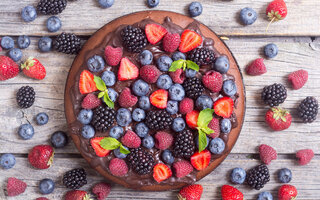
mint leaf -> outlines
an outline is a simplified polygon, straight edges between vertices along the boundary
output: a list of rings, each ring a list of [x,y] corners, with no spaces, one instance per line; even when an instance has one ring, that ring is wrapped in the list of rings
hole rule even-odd
[[[98,90],[103,91],[105,91],[107,88],[103,80],[98,76],[94,76],[94,81]]]
[[[120,148],[120,153],[124,154],[128,154],[131,152],[129,150],[125,149],[123,145],[121,143]]]
[[[186,61],[181,59],[173,62],[172,63],[169,69],[169,72],[174,72],[179,69],[181,69]]]
[[[209,134],[214,133],[214,130],[213,130],[207,126],[205,127],[201,127],[200,130],[209,135]]]
[[[212,109],[207,108],[207,109],[202,110],[199,114],[197,124],[197,126],[201,128],[206,127],[207,127],[207,126],[212,119],[213,117],[214,110]]]
[[[188,69],[192,69],[196,71],[199,71],[199,66],[194,62],[190,60],[188,60],[186,61],[187,67]]]
[[[113,150],[119,148],[121,144],[117,139],[110,137],[106,137],[102,139],[99,143],[102,148],[108,150]]]
[[[206,147],[207,143],[207,139],[205,131],[204,133],[200,128],[198,137],[199,147],[199,152],[203,151]]]
[[[103,99],[107,106],[111,108],[114,108],[114,103],[110,98],[108,95],[108,92],[106,91],[103,97]]]
[[[105,92],[101,92],[98,94],[98,98],[102,98],[104,96]]]

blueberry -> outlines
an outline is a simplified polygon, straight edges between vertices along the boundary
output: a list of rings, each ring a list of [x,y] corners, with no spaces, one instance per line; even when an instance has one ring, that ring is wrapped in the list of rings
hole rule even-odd
[[[63,131],[58,131],[54,132],[51,136],[51,139],[50,140],[53,147],[57,148],[61,148],[65,147],[68,143],[68,138],[67,134]]]
[[[157,84],[156,82],[158,88],[165,89],[167,90],[168,89],[172,86],[173,82],[170,76],[166,74],[163,74],[162,76],[161,74],[157,80]]]
[[[241,22],[245,25],[249,25],[253,24],[256,20],[257,19],[257,15],[256,11],[251,8],[247,7],[245,8],[243,8],[240,13],[240,18]]]
[[[100,6],[100,7],[104,8],[108,8],[112,6],[114,4],[114,0],[98,0],[98,2]]]
[[[127,157],[127,154],[124,154],[120,152],[120,148],[116,148],[118,149],[113,150],[114,155],[118,158],[123,159]],[[123,146],[126,150],[129,150],[127,147]]]
[[[180,101],[185,97],[185,91],[183,87],[179,84],[176,84],[172,85],[169,89],[169,95],[171,100]]]
[[[41,194],[49,194],[53,192],[55,188],[55,184],[53,180],[49,179],[44,179],[40,181],[39,188]]]
[[[90,123],[93,117],[93,113],[92,110],[84,109],[82,109],[79,113],[77,117],[77,118],[82,124],[86,124],[85,125]]]
[[[244,182],[246,178],[246,171],[244,169],[240,168],[234,168],[231,172],[230,176],[231,182],[235,183],[236,184],[240,184],[244,183]]]
[[[146,96],[149,92],[150,88],[148,84],[144,81],[140,79],[136,81],[133,84],[132,89],[134,94],[138,96]]]
[[[227,80],[223,82],[223,85],[222,90],[225,95],[230,96],[230,97],[235,95],[237,92],[237,87],[234,81],[232,80]]]
[[[161,56],[157,59],[156,63],[157,61],[157,65],[159,69],[160,70],[164,72],[167,72],[169,69],[173,61],[172,60],[169,56],[165,55]]]
[[[264,53],[267,58],[272,58],[276,57],[278,53],[278,49],[277,45],[273,44],[275,43],[271,43],[269,44],[264,47]]]
[[[22,56],[22,52],[21,50],[17,48],[14,48],[10,50],[8,54],[11,59],[16,62],[20,60],[21,60]]]
[[[153,54],[148,50],[144,50],[139,54],[139,58],[141,65],[150,65],[152,63],[153,59]]]
[[[105,66],[105,62],[103,58],[102,57],[98,55],[96,55],[92,56],[92,57],[88,59],[87,64],[88,68],[90,71],[96,73],[94,72],[99,72],[103,70]]]
[[[180,60],[183,59],[181,60],[186,60],[186,55],[184,53],[177,51],[178,52],[174,52],[172,56],[172,59],[175,61]]]
[[[114,102],[115,102],[119,95],[114,89],[110,88],[108,90],[108,95],[110,99]]]
[[[124,133],[124,131],[122,127],[118,126],[114,126],[110,129],[109,136],[114,138],[116,139],[119,139]]]
[[[291,181],[292,177],[292,173],[290,169],[286,168],[283,168],[279,170],[278,174],[278,178],[281,183],[289,183]]]
[[[157,6],[159,4],[160,0],[147,0],[147,4],[149,8],[153,8]]]
[[[135,130],[136,134],[140,137],[144,137],[148,134],[149,130],[149,129],[145,123],[141,122],[135,125]]]
[[[42,112],[37,114],[35,119],[36,119],[37,126],[38,125],[44,125],[48,123],[49,119],[49,117],[46,113]]]
[[[186,125],[184,119],[180,117],[178,117],[174,119],[172,124],[172,128],[175,132],[179,132],[183,130],[184,130],[184,129]]]
[[[197,72],[196,70],[190,69],[186,69],[185,74],[187,78],[192,78],[196,76]]]
[[[166,111],[170,114],[174,114],[178,113],[178,109],[179,109],[178,103],[177,101],[169,100],[167,103]]]
[[[145,96],[143,96],[139,98],[138,104],[141,109],[145,110],[149,110],[151,106],[150,102],[149,97]]]
[[[48,18],[47,23],[47,28],[49,32],[57,32],[61,27],[62,26],[61,21],[58,17],[54,16],[52,16]]]
[[[81,134],[84,138],[89,139],[93,137],[94,137],[95,133],[95,129],[90,125],[85,125],[82,127]]]
[[[28,48],[31,42],[29,37],[25,35],[21,35],[23,36],[19,36],[17,40],[17,44],[20,49],[24,49]]]
[[[212,98],[206,95],[202,95],[198,97],[196,101],[196,106],[200,111],[203,110],[207,108],[211,109],[213,106],[213,102]]]
[[[201,15],[203,9],[201,3],[199,2],[192,2],[189,6],[188,11],[189,9],[189,13],[191,17],[195,17]]]
[[[20,126],[18,132],[19,135],[22,139],[27,140],[31,139],[33,137],[34,133],[34,129],[32,125],[30,124],[24,124]]]
[[[174,158],[171,151],[169,150],[164,150],[162,154],[162,159],[165,163],[170,164],[172,164],[174,162]]]
[[[16,165],[16,160],[14,155],[9,153],[5,153],[7,154],[3,154],[0,158],[0,164],[3,169],[9,169],[13,167],[14,167],[15,163]]]
[[[212,139],[209,145],[209,150],[210,148],[211,153],[216,154],[220,154],[224,151],[225,147],[225,145],[224,141],[220,138],[215,138],[213,139]]]
[[[116,81],[116,77],[114,73],[111,71],[104,71],[101,76],[101,78],[105,83],[107,87],[110,87],[114,85]]]
[[[120,108],[117,112],[116,119],[117,123],[119,124],[117,125],[123,126],[127,126],[132,122],[131,113],[128,109],[124,108]]]
[[[228,57],[223,55],[224,56],[221,56],[216,59],[214,64],[213,67],[214,70],[221,73],[221,74],[225,74],[229,70],[230,64],[229,66],[229,61]]]
[[[143,137],[142,143],[144,147],[149,149],[153,148],[155,144],[154,139],[152,136],[149,135],[147,136],[144,138]]]
[[[273,197],[271,193],[266,191],[261,193],[260,193],[257,199],[258,200],[273,200]]]
[[[132,119],[137,122],[139,122],[145,119],[146,115],[144,110],[140,108],[137,108],[133,110],[132,115]]]
[[[39,39],[38,43],[38,47],[41,52],[47,52],[51,51],[52,47],[52,39],[48,37],[43,37]]]
[[[220,123],[220,128],[222,132],[227,134],[228,133],[231,131],[232,125],[230,119],[225,118],[221,120]]]
[[[37,14],[36,9],[32,6],[27,6],[23,8],[21,14],[22,19],[26,22],[29,22],[34,21],[37,16]]]
[[[1,47],[4,49],[9,50],[7,49],[12,49],[14,46],[14,41],[11,37],[7,36],[3,36],[5,37],[2,37],[1,42]]]
[[[197,137],[199,136],[195,137],[195,141],[198,149],[199,149],[199,145],[198,140],[199,142],[199,137]],[[207,148],[209,144],[210,139],[209,138],[207,135],[206,138],[207,143],[205,148]]]

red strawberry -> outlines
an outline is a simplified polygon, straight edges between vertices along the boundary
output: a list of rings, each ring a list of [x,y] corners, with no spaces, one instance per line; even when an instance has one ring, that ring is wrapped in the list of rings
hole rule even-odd
[[[134,132],[130,130],[129,129],[121,139],[122,144],[130,148],[138,148],[141,144],[141,140],[139,136]]]
[[[222,117],[225,118],[229,118],[231,115],[233,111],[234,102],[233,101],[230,97],[223,97],[219,99],[214,103],[214,111],[217,115]]]
[[[119,97],[118,101],[120,106],[125,108],[132,107],[137,103],[138,99],[137,97],[132,94],[130,89],[126,87],[126,89],[125,87],[119,96]]]
[[[180,35],[177,33],[171,34],[173,33],[168,33],[164,36],[163,41],[163,49],[167,52],[171,52],[171,53],[175,51],[176,51],[179,46],[180,42]]]
[[[202,185],[196,184],[192,185],[190,185],[185,187],[180,190],[178,196],[178,200],[200,200],[203,192],[203,188]]]
[[[145,32],[148,40],[151,44],[155,44],[157,43],[167,34],[167,30],[162,26],[157,24],[147,24],[145,28]]]
[[[314,153],[312,149],[302,149],[304,150],[299,150],[296,154],[297,159],[298,158],[300,166],[301,165],[305,165],[309,163],[312,159],[314,157]]]
[[[156,66],[152,65],[147,65],[140,68],[140,77],[145,81],[148,83],[155,83],[160,75],[161,74],[159,70]]]
[[[267,165],[269,165],[270,164],[272,160],[276,160],[277,158],[277,153],[275,149],[270,146],[263,144],[259,146],[259,150],[260,156],[261,161]]]
[[[185,53],[194,49],[201,45],[203,40],[201,36],[197,33],[188,29],[184,31],[181,36],[181,42],[179,46],[179,51]]]
[[[278,200],[292,200],[296,199],[296,198],[298,194],[297,189],[292,185],[286,184],[284,185],[283,185],[279,188],[278,193]]]
[[[161,150],[164,150],[168,148],[172,145],[173,141],[173,136],[170,134],[164,131],[158,131],[155,135],[155,137],[154,135],[156,141],[155,146],[157,148]]]
[[[166,108],[167,106],[168,95],[168,91],[163,89],[161,89],[154,91],[150,96],[150,103],[156,107],[162,109]]]
[[[105,51],[105,55],[106,63],[111,66],[115,66],[118,65],[122,57],[123,52],[121,48],[120,47],[114,48],[111,46],[106,46]]]
[[[155,165],[153,169],[153,178],[159,183],[171,177],[172,176],[172,172],[170,168],[166,165],[162,163],[158,163],[160,164]]]
[[[52,165],[53,161],[54,153],[54,149],[49,145],[38,145],[34,147],[33,148],[29,153],[28,155],[28,159],[31,165],[36,168],[39,169],[46,169],[50,167]]]
[[[73,191],[68,191],[65,196],[65,200],[93,200],[89,197],[91,196],[85,191],[79,190],[71,190]]]
[[[201,170],[206,168],[207,167],[208,167],[211,157],[211,153],[207,150],[205,150],[203,151],[194,153],[191,157],[190,160],[193,167],[200,171]]]
[[[11,177],[9,178],[8,179],[6,189],[8,197],[9,196],[17,196],[25,192],[25,190],[27,186],[28,185],[24,182],[16,178],[12,177]]]
[[[94,81],[94,75],[89,72],[88,70],[84,70],[80,75],[79,85],[79,89],[81,94],[85,94],[93,92],[98,90]]]
[[[189,127],[193,129],[195,129],[197,127],[197,123],[199,114],[199,111],[195,110],[192,111],[188,113],[187,112],[186,118],[186,122]]]
[[[175,162],[173,165],[173,167],[175,170],[176,177],[180,178],[184,177],[189,174],[193,171],[193,166],[189,163],[191,162],[184,160],[180,160],[182,161]]]
[[[123,159],[115,158],[114,158],[110,161],[109,165],[109,169],[112,175],[116,176],[121,177],[125,176],[128,172],[128,167],[126,163]]]
[[[266,10],[266,14],[271,22],[280,20],[284,19],[287,15],[287,10],[286,3],[282,0],[273,0],[268,6]]]
[[[182,84],[184,81],[186,77],[184,72],[183,69],[179,69],[174,72],[169,72],[170,77],[172,78],[173,82],[180,84]]]
[[[266,122],[269,126],[271,128],[275,131],[279,131],[284,130],[290,127],[292,119],[292,117],[290,113],[287,110],[279,108],[280,107],[273,107],[268,110],[265,116],[265,120]]]
[[[135,79],[139,76],[139,70],[137,66],[132,63],[127,57],[121,59],[120,66],[118,72],[118,80],[122,81],[126,80],[130,80]]]
[[[190,98],[185,98],[180,102],[179,106],[179,110],[181,114],[186,114],[193,111],[194,107],[194,103],[192,99]]]
[[[35,58],[31,57],[30,56],[21,66],[21,68],[24,74],[29,77],[40,80],[44,79],[46,75],[46,70],[44,66],[40,63],[40,61]]]
[[[209,71],[202,77],[202,81],[205,87],[207,87],[210,91],[215,92],[219,92],[221,89],[223,84],[223,80],[222,75],[218,72],[211,70],[213,71]]]
[[[82,108],[87,109],[93,109],[101,105],[101,101],[97,96],[92,93],[89,94],[83,99],[82,104],[81,103]]]
[[[212,139],[213,138],[219,137],[220,133],[220,124],[219,119],[215,118],[214,118],[209,122],[208,127],[213,130],[215,131],[209,135]]]
[[[288,76],[288,80],[291,82],[293,89],[297,90],[303,87],[307,81],[308,79],[308,73],[307,71],[302,69],[303,70],[300,70],[293,72]]]
[[[18,75],[19,71],[19,66],[10,58],[6,56],[1,55],[0,58],[0,81],[4,81],[13,78]]]
[[[103,182],[95,184],[93,188],[92,189],[92,193],[95,194],[98,200],[105,200],[109,194],[111,190],[111,188],[110,184]]]
[[[242,193],[237,189],[229,185],[223,185],[221,189],[221,192],[222,200],[243,200],[244,198]]]
[[[263,58],[259,58],[255,60],[246,67],[246,73],[249,75],[255,76],[257,75],[261,75],[267,72],[267,70],[265,65],[263,61],[265,60]]]
[[[92,138],[90,141],[90,143],[95,152],[97,156],[102,157],[104,157],[108,155],[111,151],[103,148],[101,147],[100,142],[103,138],[104,140],[104,137],[94,137],[96,138]]]
[[[49,199],[44,197],[40,197],[35,200],[49,200]]]

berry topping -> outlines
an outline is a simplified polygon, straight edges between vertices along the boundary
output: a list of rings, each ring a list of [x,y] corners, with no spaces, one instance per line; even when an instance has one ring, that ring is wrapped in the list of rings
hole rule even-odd
[[[130,130],[129,129],[121,139],[122,144],[130,148],[138,148],[141,144],[141,140],[138,135],[134,132]]]
[[[244,169],[240,168],[234,168],[231,172],[230,176],[231,180],[231,182],[235,183],[236,184],[240,184],[244,183],[246,177],[246,173]]]
[[[185,53],[192,50],[196,48],[202,44],[202,40],[203,40],[201,36],[197,33],[188,29],[184,31],[181,36],[181,42],[179,46],[179,51],[183,53]]]
[[[152,65],[146,65],[140,68],[140,77],[145,81],[148,83],[155,83],[160,75],[160,71],[159,70],[156,66]]]
[[[110,162],[109,165],[109,169],[111,174],[118,177],[122,177],[126,175],[128,172],[128,167],[125,161],[121,159],[117,158],[113,158]]]
[[[95,95],[91,93],[89,94],[83,99],[82,104],[81,103],[82,108],[87,109],[93,109],[101,105],[101,100]]]
[[[237,189],[229,185],[223,185],[221,189],[221,192],[222,200],[244,200],[243,194]]]
[[[174,158],[171,151],[169,150],[164,150],[161,157],[164,162],[171,165],[174,161]]]
[[[230,97],[223,97],[219,99],[214,103],[214,111],[217,115],[225,118],[229,118],[231,115],[233,111],[234,102],[233,101]]]
[[[145,28],[145,32],[148,40],[153,45],[157,43],[167,34],[167,30],[162,26],[157,24],[147,24]]]
[[[198,97],[196,101],[196,106],[199,110],[203,110],[209,108],[210,110],[213,106],[213,102],[212,98],[206,95],[202,95]]]
[[[153,148],[155,144],[154,140],[152,136],[148,135],[149,136],[144,137],[142,143],[144,147],[148,149],[152,149]]]
[[[167,165],[160,163],[156,165],[155,164],[153,171],[153,178],[159,183],[171,177],[172,176],[172,172],[170,168]]]
[[[134,121],[139,122],[145,119],[146,115],[144,110],[139,108],[137,108],[133,110],[132,114],[132,118]]]
[[[214,51],[207,48],[197,48],[189,52],[188,57],[188,59],[194,62],[200,66],[205,65],[210,65],[214,62],[215,56]]]
[[[87,60],[87,66],[90,71],[94,73],[102,71],[105,67],[105,63],[104,59],[100,56],[99,55],[95,55],[91,57]]]
[[[273,85],[265,86],[261,94],[261,97],[265,104],[269,105],[271,107],[277,106],[282,103],[284,102],[287,97],[287,90],[284,85],[275,83]]]
[[[172,58],[174,61],[181,60],[186,60],[186,55],[184,53],[177,51],[172,54]]]
[[[292,185],[286,184],[284,185],[283,185],[279,188],[278,193],[278,200],[292,200],[296,199],[296,198],[298,194],[297,189]]]
[[[94,81],[94,75],[89,72],[90,71],[84,70],[80,75],[79,85],[79,89],[81,94],[85,94],[93,92],[98,90]]]
[[[178,101],[171,100],[170,99],[167,103],[166,111],[170,114],[177,114],[178,112]]]
[[[147,39],[145,33],[139,28],[134,27],[130,25],[129,25],[124,28],[123,29],[121,33],[122,41],[123,44],[126,49],[130,52],[134,53],[138,53],[142,51],[142,49],[146,47],[147,43]]]
[[[226,133],[226,134],[230,132],[232,127],[232,123],[231,123],[230,119],[225,118],[223,119],[222,119],[220,123],[221,131],[221,132]]]
[[[125,108],[132,107],[138,102],[138,98],[132,94],[130,88],[124,88],[119,97],[118,101],[120,106]]]
[[[117,111],[116,120],[119,126],[128,126],[132,121],[131,113],[128,109],[124,108],[121,108]]]
[[[142,175],[150,173],[154,165],[154,159],[151,153],[141,148],[135,148],[137,149],[132,149],[130,154],[127,156],[127,160],[133,171],[139,174],[140,175]]]
[[[150,65],[152,63],[153,59],[153,54],[148,50],[143,50],[139,55],[139,59],[142,66],[146,65]]]
[[[279,108],[280,107],[273,107],[268,110],[265,116],[265,120],[269,127],[275,131],[279,131],[284,130],[290,127],[292,121],[292,117],[290,113],[287,110]]]
[[[163,49],[167,52],[171,52],[171,53],[175,51],[176,51],[179,46],[180,42],[180,35],[177,33],[168,33],[164,36],[163,41]]]
[[[228,73],[226,72],[228,71],[230,66],[228,57],[224,55],[223,55],[221,56],[216,59],[214,64],[213,67],[214,70],[221,73],[222,74]]]
[[[249,170],[249,171],[247,174],[247,182],[249,186],[257,190],[259,190],[264,187],[265,184],[270,181],[270,176],[269,171],[266,165],[262,164],[261,164]]]
[[[75,168],[77,169],[73,169],[67,172],[63,175],[63,185],[68,188],[71,189],[78,189],[83,186],[87,184],[86,173],[86,171],[82,168]]]
[[[193,166],[190,164],[191,163],[185,160],[180,160],[182,161],[175,162],[173,165],[173,169],[174,167],[176,177],[180,178],[184,177],[189,174],[193,171]]]
[[[149,111],[147,114],[147,116],[145,122],[148,127],[153,130],[161,130],[168,129],[171,125],[173,120],[169,113],[164,110],[159,110],[157,111]]]
[[[291,83],[293,89],[297,90],[303,87],[307,81],[308,79],[308,73],[307,71],[302,69],[303,70],[299,70],[291,73],[290,74],[288,77],[288,79]]]
[[[211,157],[211,153],[207,150],[203,150],[205,151],[197,152],[191,156],[190,161],[192,165],[195,169],[199,170],[199,171],[204,169],[208,167]]]
[[[173,82],[169,75],[165,74],[161,75],[160,75],[157,81],[157,87],[163,89],[168,89],[172,86]]]
[[[316,120],[318,112],[319,105],[317,99],[314,98],[314,97],[308,96],[310,97],[307,97],[299,104],[298,111],[299,116],[301,120],[305,123],[310,123]]]
[[[108,130],[112,125],[115,119],[115,110],[105,106],[100,106],[94,110],[93,113],[93,119],[91,122],[91,123],[97,131],[102,131],[104,132]]]
[[[188,98],[185,98],[180,102],[179,106],[179,110],[181,114],[187,114],[193,111],[194,107],[194,103],[192,99]]]
[[[26,62],[21,65],[21,68],[24,74],[29,77],[32,78],[40,80],[44,79],[46,75],[46,70],[42,64],[41,65],[40,61],[35,58],[29,57]]]
[[[84,125],[81,130],[81,133],[82,137],[83,137],[87,139],[93,138],[95,136],[95,132],[94,128],[90,125]]]
[[[214,131],[214,132],[209,135],[212,139],[213,138],[219,137],[220,133],[220,126],[219,119],[215,118],[211,118],[213,119],[209,122],[208,127]]]
[[[34,147],[33,148],[29,153],[28,155],[28,159],[31,165],[36,168],[39,169],[45,169],[49,168],[52,164],[53,162],[54,152],[53,148],[49,145],[38,145]]]
[[[277,158],[277,153],[275,149],[270,146],[263,144],[259,146],[259,150],[260,156],[261,161],[267,165],[269,165],[270,164],[272,160],[276,160]]]
[[[230,97],[235,95],[237,92],[237,88],[236,83],[232,80],[227,80],[223,82],[222,91],[224,95],[229,96],[230,96]]]
[[[174,132],[179,132],[185,129],[186,125],[186,124],[183,118],[179,117],[178,117],[174,119],[172,125],[172,130],[176,131]]]
[[[186,77],[184,72],[183,69],[179,69],[177,70],[169,73],[171,78],[172,78],[173,82],[177,83],[178,84],[182,84],[184,81]]]
[[[145,123],[141,122],[135,125],[135,132],[136,132],[138,136],[143,138],[143,137],[147,136],[147,135],[149,131],[149,129]]]
[[[204,87],[200,79],[199,79],[195,77],[193,78],[188,78],[184,81],[183,86],[185,90],[186,96],[193,99],[197,99],[203,92],[205,88]]]
[[[0,58],[0,81],[4,81],[13,78],[18,75],[19,71],[19,66],[10,58],[6,56],[1,55]],[[3,39],[2,37],[2,39],[1,42]]]
[[[132,63],[127,57],[121,59],[120,66],[118,72],[118,80],[122,81],[127,80],[136,79],[139,75],[139,70],[137,66]]]
[[[161,150],[164,150],[168,148],[172,145],[173,141],[173,136],[170,134],[164,131],[160,131],[156,133],[154,137],[155,137],[156,143],[155,142],[155,147]]]
[[[167,72],[171,66],[171,65],[173,61],[170,57],[166,55],[163,55],[159,57],[156,62],[158,67],[161,70],[159,71]]]
[[[172,85],[169,89],[169,95],[171,100],[180,101],[185,97],[185,91],[183,87],[181,87],[183,86],[179,84],[176,84]]]
[[[102,157],[106,157],[104,156],[110,155],[108,154],[112,151],[102,148],[100,144],[101,140],[105,138],[103,137],[94,137],[96,138],[92,138],[90,141],[90,143],[95,152],[97,156]]]
[[[132,86],[133,93],[138,96],[145,96],[149,93],[150,89],[150,86],[144,81],[140,79],[136,81],[135,81]]]
[[[197,123],[199,114],[199,111],[195,110],[192,111],[187,113],[186,118],[186,122],[189,127],[193,129],[195,129],[197,127]]]
[[[217,137],[211,140],[209,145],[209,149],[212,154],[222,154],[225,149],[225,145],[224,141],[220,138]]]
[[[149,97],[145,96],[143,96],[139,98],[138,104],[141,109],[145,110],[149,110],[151,106],[150,102]]]
[[[110,194],[111,188],[110,184],[104,182],[100,182],[100,183],[95,184],[92,189],[92,193],[96,196],[98,200],[105,200],[108,196]]]
[[[195,145],[193,135],[193,133],[189,130],[186,129],[176,134],[173,147],[174,147],[173,152],[173,153],[175,157],[183,158],[190,158],[193,154],[195,150]]]
[[[13,196],[17,196],[25,192],[26,187],[27,189],[27,184],[24,182],[16,178],[12,177],[8,178],[6,189],[7,195],[11,197]]]
[[[254,76],[261,75],[267,72],[266,66],[265,65],[263,61],[265,60],[263,58],[259,58],[255,60],[249,64],[246,68],[246,70],[245,68],[247,74],[250,75]]]
[[[302,149],[304,150],[299,150],[296,154],[296,158],[298,159],[299,165],[305,165],[309,163],[312,159],[314,157],[314,153],[312,149]]]
[[[122,57],[123,52],[121,48],[119,47],[115,48],[111,46],[106,46],[104,54],[105,55],[106,63],[111,66],[115,66],[119,64]]]
[[[150,103],[154,106],[158,108],[163,109],[167,107],[168,93],[168,91],[163,89],[161,89],[154,91],[150,96]]]

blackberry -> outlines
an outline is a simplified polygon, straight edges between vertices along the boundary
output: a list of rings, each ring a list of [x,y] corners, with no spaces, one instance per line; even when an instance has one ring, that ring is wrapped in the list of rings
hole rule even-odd
[[[142,51],[142,49],[146,47],[147,43],[147,39],[145,34],[142,30],[142,29],[134,27],[130,25],[129,25],[122,29],[121,34],[123,44],[129,52],[138,53]]]
[[[299,105],[298,110],[299,117],[303,120],[304,123],[310,123],[314,121],[316,119],[318,112],[319,107],[318,102],[314,97],[308,96],[310,97],[305,98]]]
[[[28,108],[32,106],[35,100],[35,92],[33,88],[29,86],[22,86],[18,91],[16,97],[17,102],[19,106],[19,107],[24,108]]]
[[[173,119],[169,113],[164,110],[158,110],[156,111],[149,111],[147,114],[145,122],[147,126],[151,129],[156,130],[160,130],[167,129],[171,126]]]
[[[67,4],[67,0],[40,0],[40,1],[37,6],[37,11],[42,14],[47,15],[56,15],[60,13],[66,8]]]
[[[287,97],[287,91],[284,85],[275,83],[273,85],[265,86],[261,94],[261,97],[265,104],[269,105],[270,107],[274,107],[284,102]]]
[[[79,51],[81,47],[81,41],[79,37],[72,33],[64,33],[64,32],[57,36],[56,38],[53,42],[54,49],[60,52],[67,54],[77,54]]]
[[[130,166],[133,170],[134,171],[140,175],[144,175],[150,173],[153,168],[154,164],[155,164],[154,159],[151,153],[148,152],[141,148],[135,148],[137,149],[133,149],[129,150],[131,151],[129,155],[127,156],[127,160]]]
[[[190,130],[186,129],[183,131],[178,133],[175,138],[174,145],[173,153],[175,157],[180,157],[189,158],[194,154],[195,150],[195,146],[193,134]]]
[[[215,58],[215,55],[213,51],[207,48],[197,48],[189,52],[188,57],[188,59],[198,64],[199,66],[204,65],[209,65],[213,63]]]
[[[86,175],[86,173],[84,169],[82,168],[78,168],[71,170],[65,173],[63,177],[63,185],[68,188],[71,189],[78,189],[86,184],[87,184]]]
[[[115,110],[105,106],[100,106],[94,110],[93,118],[91,122],[91,123],[94,127],[96,131],[100,131],[104,132],[108,130],[109,126],[110,128],[114,122],[115,118],[116,112]]]
[[[249,170],[249,171],[247,174],[247,182],[249,186],[257,190],[259,190],[264,187],[265,184],[270,181],[270,176],[269,171],[266,165],[265,164],[261,164]]]
[[[186,96],[193,99],[197,99],[203,92],[205,88],[204,87],[200,79],[193,77],[194,78],[189,78],[184,81],[183,86],[185,90],[186,94]]]

